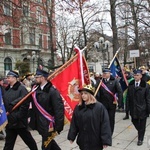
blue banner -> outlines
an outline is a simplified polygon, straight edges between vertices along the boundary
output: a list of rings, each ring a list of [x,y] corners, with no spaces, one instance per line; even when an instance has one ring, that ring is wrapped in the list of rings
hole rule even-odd
[[[2,96],[2,92],[0,87],[0,131],[3,130],[4,126],[5,127],[7,123],[7,117],[6,112],[3,101]]]
[[[112,63],[110,67],[111,72],[114,77],[118,79],[121,85],[123,92],[127,89],[127,81],[124,75],[123,71],[117,58],[116,56]]]

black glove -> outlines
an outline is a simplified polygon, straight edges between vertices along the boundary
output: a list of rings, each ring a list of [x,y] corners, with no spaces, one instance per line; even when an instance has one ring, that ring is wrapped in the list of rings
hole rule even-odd
[[[8,115],[8,122],[11,123],[15,123],[16,121],[16,119],[14,115],[13,114],[9,114],[11,115]]]
[[[8,109],[9,114],[11,111],[12,113],[12,108],[15,107],[11,104],[9,104]]]
[[[56,130],[56,131],[59,135],[62,130],[60,131],[61,130]]]

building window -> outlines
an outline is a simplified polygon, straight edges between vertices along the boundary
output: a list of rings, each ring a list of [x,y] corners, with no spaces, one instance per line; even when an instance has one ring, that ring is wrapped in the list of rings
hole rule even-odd
[[[8,57],[4,59],[4,69],[5,71],[12,70],[12,60]]]
[[[23,14],[24,16],[28,16],[29,14],[29,7],[27,5],[23,5]]]
[[[10,2],[5,2],[4,7],[4,14],[8,16],[11,16],[12,14],[11,6]]]
[[[30,28],[29,39],[30,37],[30,43],[31,45],[35,45],[35,28]]]
[[[6,33],[5,36],[5,44],[7,45],[11,45],[11,30],[8,30],[10,31]]]
[[[37,16],[38,22],[42,22],[42,14],[41,10],[37,9]]]
[[[38,3],[41,3],[43,1],[41,0],[37,0]]]
[[[94,67],[93,66],[89,66],[89,72],[94,72]]]
[[[42,48],[42,36],[43,35],[39,34],[39,48]]]

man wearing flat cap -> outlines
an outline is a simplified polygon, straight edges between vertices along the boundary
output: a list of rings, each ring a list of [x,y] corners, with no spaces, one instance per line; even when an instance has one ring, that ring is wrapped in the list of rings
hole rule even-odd
[[[138,69],[137,69],[133,71],[134,75],[134,80],[132,80],[129,84],[127,94],[127,100],[126,98],[127,108],[129,109],[131,117],[132,122],[138,132],[138,140],[137,145],[139,146],[143,144],[143,141],[145,133],[147,117],[149,116],[150,110],[150,96],[149,85],[143,80],[142,79],[142,71]]]
[[[33,113],[31,117],[30,127],[35,130],[37,130],[42,137],[42,150],[61,150],[60,148],[53,138],[52,139],[50,142],[49,139],[51,139],[52,135],[53,132],[57,132],[58,134],[63,130],[64,122],[64,107],[63,103],[62,98],[58,90],[53,86],[51,82],[47,80],[47,78],[49,75],[49,73],[43,70],[37,68],[35,76],[36,83],[38,86],[37,90],[33,93],[32,97],[33,105],[32,103],[33,109]]]
[[[7,76],[7,80],[9,85],[6,88],[6,90],[3,96],[4,104],[7,112],[9,112],[8,116],[8,123],[6,127],[6,135],[4,149],[2,150],[12,150],[14,149],[14,145],[17,137],[19,135],[28,147],[32,150],[38,150],[36,143],[31,134],[28,130],[28,116],[27,114],[29,106],[29,102],[26,101],[14,110],[12,112],[12,109],[28,92],[24,86],[18,81],[19,76],[18,72],[12,70],[8,72]]]
[[[113,135],[115,120],[116,104],[117,99],[116,101],[116,93],[119,100],[118,101],[121,101],[123,97],[123,94],[121,86],[118,80],[114,78],[111,74],[111,72],[109,68],[105,68],[104,70],[103,68],[103,73],[102,78],[103,76],[102,83],[97,94],[97,100],[103,104],[106,108],[108,112],[110,123],[112,133]]]

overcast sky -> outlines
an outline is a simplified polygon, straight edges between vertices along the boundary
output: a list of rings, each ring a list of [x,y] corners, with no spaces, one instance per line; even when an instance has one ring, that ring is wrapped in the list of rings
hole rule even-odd
[[[97,18],[98,21],[95,21],[94,26],[93,24],[92,28],[103,29],[103,33],[109,36],[112,36],[112,32],[110,27],[111,23],[111,19],[109,9],[110,9],[109,0],[89,0],[89,1],[85,3],[85,5],[89,5],[92,6],[90,5],[95,4],[98,10],[98,8],[99,8],[101,12],[92,18],[96,20],[95,18]],[[67,15],[64,16],[67,16],[69,22],[70,19],[71,21],[71,17],[74,21],[75,16],[79,15],[79,10],[76,11],[78,12],[73,12],[73,14],[72,14],[68,12],[62,12]],[[67,5],[65,5],[62,1],[63,8],[65,8],[66,7],[67,9]],[[101,23],[101,19],[103,23],[103,26],[101,26],[100,21]]]

